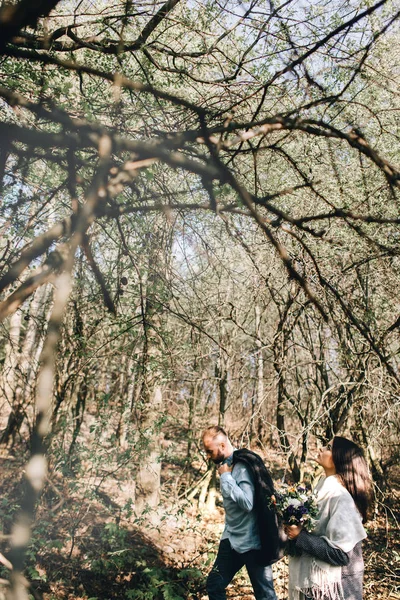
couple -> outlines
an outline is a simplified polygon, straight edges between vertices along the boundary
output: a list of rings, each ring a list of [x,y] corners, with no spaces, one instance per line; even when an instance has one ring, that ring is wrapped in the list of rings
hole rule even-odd
[[[371,502],[371,482],[363,452],[356,444],[342,437],[335,437],[332,442],[321,450],[315,460],[324,468],[326,477],[317,485],[318,521],[313,533],[309,533],[294,525],[284,527],[287,537],[294,541],[297,555],[289,558],[289,600],[362,600],[363,563],[361,541],[367,536],[362,524],[366,518]],[[260,559],[261,542],[257,511],[257,495],[258,475],[247,456],[259,457],[250,451],[242,450],[236,451],[224,430],[218,426],[207,427],[202,436],[203,446],[208,457],[219,466],[220,484],[225,512],[225,526],[220,543],[217,557],[207,580],[207,591],[210,600],[225,600],[227,586],[241,567],[246,566],[253,588],[256,600],[277,600],[273,583],[272,568]]]

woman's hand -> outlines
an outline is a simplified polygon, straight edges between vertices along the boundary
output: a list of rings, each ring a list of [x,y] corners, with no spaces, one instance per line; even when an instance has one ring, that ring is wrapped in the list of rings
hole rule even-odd
[[[303,528],[302,526],[290,525],[286,525],[284,528],[285,532],[289,539],[296,539],[302,530]]]

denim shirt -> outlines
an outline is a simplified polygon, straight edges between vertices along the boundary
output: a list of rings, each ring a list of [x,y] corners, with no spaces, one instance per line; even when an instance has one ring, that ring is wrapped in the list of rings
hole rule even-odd
[[[243,553],[253,549],[260,549],[261,547],[257,523],[257,517],[254,508],[254,484],[249,469],[244,463],[239,462],[234,465],[232,472],[225,472],[220,475],[220,487],[223,499],[223,503],[225,511],[225,527],[221,539],[229,539],[232,548],[239,553]]]

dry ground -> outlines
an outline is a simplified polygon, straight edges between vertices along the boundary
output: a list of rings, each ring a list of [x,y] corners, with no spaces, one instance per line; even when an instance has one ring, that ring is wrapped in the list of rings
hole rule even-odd
[[[127,480],[107,479],[96,489],[97,483],[81,477],[79,481],[53,472],[41,502],[26,574],[32,582],[31,593],[36,600],[110,600],[115,598],[139,600],[177,600],[181,599],[205,600],[204,581],[213,561],[224,522],[223,508],[219,505],[212,514],[199,513],[196,503],[171,502],[172,496],[169,490],[161,508],[139,520],[129,512],[131,488]],[[385,502],[380,504],[376,518],[368,524],[369,537],[364,546],[366,568],[365,579],[365,600],[400,600],[399,487],[394,485],[388,492]],[[2,456],[1,524],[3,532],[7,535],[13,518],[14,507],[20,500],[23,458],[3,451]],[[228,589],[229,599],[253,600],[252,592],[245,572],[240,572]],[[275,585],[279,600],[287,599],[287,565],[284,559],[274,565]],[[7,540],[3,539],[0,551],[7,554]],[[4,568],[0,577],[6,576]]]

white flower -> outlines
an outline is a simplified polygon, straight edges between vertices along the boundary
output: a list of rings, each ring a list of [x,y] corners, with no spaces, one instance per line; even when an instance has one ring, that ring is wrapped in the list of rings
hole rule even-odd
[[[299,507],[302,503],[301,501],[295,498],[289,498],[288,501],[288,506],[290,506],[290,505],[295,507]]]

